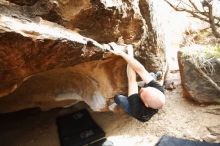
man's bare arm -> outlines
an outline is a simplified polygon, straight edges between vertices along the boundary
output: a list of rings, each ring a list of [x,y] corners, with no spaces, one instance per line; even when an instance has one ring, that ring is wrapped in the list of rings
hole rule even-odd
[[[135,70],[145,83],[148,83],[154,79],[141,63],[134,58],[130,56],[120,49],[121,46],[118,45],[114,43],[110,43],[110,44],[114,50],[111,52],[117,55],[119,55],[123,58],[124,58],[131,68]],[[132,49],[133,49],[131,45],[128,45],[127,48],[127,50]]]
[[[133,94],[138,93],[138,87],[136,79],[136,73],[130,65],[128,63],[127,67],[127,71],[128,85],[128,96],[129,96]],[[129,49],[131,50],[127,50],[129,51],[127,52],[129,56],[133,58],[133,49]]]

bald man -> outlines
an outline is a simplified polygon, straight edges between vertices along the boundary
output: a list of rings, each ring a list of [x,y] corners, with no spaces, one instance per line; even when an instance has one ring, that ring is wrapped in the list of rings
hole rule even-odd
[[[124,58],[128,64],[127,66],[128,88],[128,97],[120,94],[115,96],[114,99],[117,105],[118,105],[130,115],[142,122],[148,121],[165,103],[165,99],[164,90],[162,86],[158,83],[144,67],[144,66],[133,57],[133,49],[132,45],[123,46],[115,44],[116,43],[108,43],[111,47],[111,52]],[[140,76],[145,83],[144,87],[140,88],[140,90],[138,89],[138,85],[136,79],[136,73]],[[127,53],[124,52],[123,49],[126,49]]]

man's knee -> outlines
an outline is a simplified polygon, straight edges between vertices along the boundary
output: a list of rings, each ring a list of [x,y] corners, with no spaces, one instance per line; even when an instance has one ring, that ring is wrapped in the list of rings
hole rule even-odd
[[[123,95],[117,94],[119,95],[115,95],[114,97],[115,103],[121,107],[125,112],[130,113],[131,111],[130,106],[128,101],[128,97]]]
[[[123,99],[124,101],[127,97],[123,95],[119,94],[118,94],[114,96],[114,99],[115,103],[119,104],[119,103],[123,102]]]

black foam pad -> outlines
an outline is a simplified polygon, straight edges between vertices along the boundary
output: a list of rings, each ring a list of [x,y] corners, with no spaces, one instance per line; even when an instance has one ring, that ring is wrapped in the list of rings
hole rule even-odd
[[[105,133],[104,132],[96,123],[92,118],[89,113],[86,109],[85,109],[66,115],[62,116],[57,118],[57,123],[60,140],[62,146],[81,146],[92,143],[95,141],[97,141],[104,138],[105,137]]]
[[[162,137],[156,145],[157,146],[220,146],[220,143],[212,143],[197,141],[188,140],[184,139],[177,138],[169,136],[162,136]]]

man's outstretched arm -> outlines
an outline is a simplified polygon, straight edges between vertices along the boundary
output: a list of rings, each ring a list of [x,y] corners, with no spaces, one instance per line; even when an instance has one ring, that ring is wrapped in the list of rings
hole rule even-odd
[[[122,50],[121,48],[125,46],[120,46],[114,43],[110,43],[111,47],[113,48],[112,53],[113,53],[117,55],[119,55],[126,60],[126,61],[131,68],[138,73],[138,74],[142,79],[145,83],[148,83],[154,79],[141,63],[133,57],[130,56],[123,51]],[[133,51],[133,49],[132,45],[128,45],[127,48],[127,50],[132,49]]]
[[[128,96],[132,95],[133,94],[138,93],[138,87],[136,79],[136,73],[130,65],[128,63],[127,67],[127,71],[128,85]],[[129,49],[127,53],[128,53],[129,56],[133,58],[133,49],[131,49],[133,48]]]

